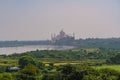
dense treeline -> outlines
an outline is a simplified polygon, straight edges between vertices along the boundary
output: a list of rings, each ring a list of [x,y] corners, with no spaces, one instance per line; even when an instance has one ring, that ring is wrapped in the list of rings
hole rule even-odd
[[[65,60],[78,60],[93,59],[108,59],[120,53],[120,50],[109,49],[103,48],[97,48],[93,49],[80,49],[66,50],[38,50],[34,51],[26,52],[22,54],[13,54],[8,56],[11,57],[15,57],[13,58],[17,57],[16,58],[26,55],[34,57],[40,59],[50,59]]]
[[[75,41],[77,46],[81,47],[84,48],[82,47],[89,48],[97,48],[102,47],[103,48],[107,48],[120,49],[120,38],[108,38],[104,39],[96,38],[89,38],[87,39],[80,39]]]
[[[68,45],[77,47],[82,48],[100,48],[98,47],[107,48],[120,49],[120,38],[89,38],[85,39],[81,39],[69,40],[61,40],[63,41],[60,40],[53,43],[53,42],[49,40],[37,41],[0,41],[0,47],[10,47],[13,46],[11,47],[16,46],[33,45]]]

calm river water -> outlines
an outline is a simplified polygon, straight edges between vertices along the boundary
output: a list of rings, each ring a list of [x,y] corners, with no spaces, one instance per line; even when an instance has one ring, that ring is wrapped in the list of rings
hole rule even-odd
[[[21,53],[29,51],[38,50],[36,49],[41,50],[63,50],[75,48],[72,46],[58,46],[44,45],[28,45],[30,46],[26,46],[12,47],[1,47],[0,50],[0,55],[3,54],[9,55],[10,54],[17,53]]]

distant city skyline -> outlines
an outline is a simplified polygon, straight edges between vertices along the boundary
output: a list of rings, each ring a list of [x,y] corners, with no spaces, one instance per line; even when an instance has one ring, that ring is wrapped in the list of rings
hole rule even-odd
[[[51,39],[51,34],[58,34],[61,29],[63,29],[67,34],[74,33],[75,33],[75,38],[103,38],[120,37],[120,1],[118,0],[0,0],[0,40],[44,40]]]

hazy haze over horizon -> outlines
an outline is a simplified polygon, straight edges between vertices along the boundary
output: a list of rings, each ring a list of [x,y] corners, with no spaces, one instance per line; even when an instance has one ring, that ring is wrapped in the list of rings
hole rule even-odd
[[[120,1],[118,0],[0,0],[0,40],[43,40],[50,39],[51,35],[51,34],[56,33],[57,35],[62,28],[67,34],[74,33],[75,33],[76,38],[92,38],[92,37],[96,38],[96,37],[100,38],[119,37],[120,37]]]

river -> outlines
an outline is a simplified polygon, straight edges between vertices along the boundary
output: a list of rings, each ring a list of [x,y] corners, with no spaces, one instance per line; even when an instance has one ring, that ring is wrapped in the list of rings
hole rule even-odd
[[[46,45],[28,45],[30,46],[25,46],[11,47],[1,47],[0,50],[0,55],[5,54],[7,55],[15,53],[21,53],[29,51],[40,50],[63,50],[75,48],[72,46],[60,46]]]

